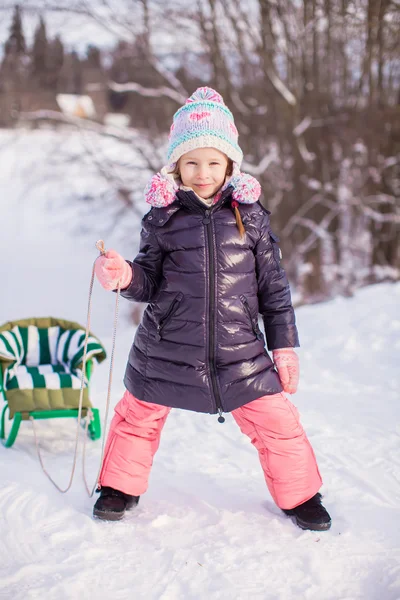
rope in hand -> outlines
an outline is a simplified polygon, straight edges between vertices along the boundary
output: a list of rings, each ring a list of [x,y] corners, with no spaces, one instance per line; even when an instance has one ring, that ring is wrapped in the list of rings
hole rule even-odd
[[[73,463],[69,482],[66,488],[61,488],[49,474],[44,465],[37,436],[34,418],[30,417],[33,428],[35,442],[40,464],[44,473],[55,487],[62,493],[66,493],[71,488],[76,468],[79,437],[81,427],[83,395],[86,367],[87,351],[87,344],[90,331],[90,324],[92,296],[95,273],[95,266],[96,260],[106,252],[103,240],[96,241],[96,247],[100,253],[93,263],[89,292],[86,327],[82,365],[82,369],[80,393]],[[107,395],[105,416],[104,418],[100,464],[94,485],[91,491],[86,479],[85,466],[85,461],[86,443],[88,435],[88,426],[93,417],[91,409],[87,409],[84,440],[82,456],[82,468],[84,484],[89,497],[92,497],[96,489],[101,470],[104,452],[105,440],[105,436],[110,402],[112,378],[112,372],[114,364],[115,344],[118,319],[120,291],[120,280],[117,287],[114,321],[110,366]]]

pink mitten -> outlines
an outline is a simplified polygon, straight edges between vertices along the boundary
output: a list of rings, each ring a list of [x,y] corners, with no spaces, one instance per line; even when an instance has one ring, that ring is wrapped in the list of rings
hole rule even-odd
[[[118,285],[119,280],[121,289],[128,287],[132,280],[133,275],[131,266],[125,261],[123,257],[114,250],[109,250],[104,254],[97,258],[95,265],[95,273],[102,287],[107,290],[115,290]]]
[[[279,349],[273,350],[273,359],[281,381],[282,386],[285,392],[292,394],[294,394],[297,390],[299,379],[299,360],[297,355],[293,348],[283,348]]]

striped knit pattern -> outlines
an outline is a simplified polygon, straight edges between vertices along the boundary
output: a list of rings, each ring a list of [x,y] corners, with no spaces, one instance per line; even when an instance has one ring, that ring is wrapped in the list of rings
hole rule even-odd
[[[238,144],[238,132],[231,112],[224,103],[222,96],[211,88],[202,87],[197,89],[181,108],[175,113],[170,131],[169,142],[167,153],[167,158],[170,165],[175,164],[181,156],[192,150],[199,148],[215,148],[226,154],[230,159],[240,167],[244,155]]]
[[[0,360],[6,362],[5,377],[3,384],[6,390],[15,389],[29,389],[38,388],[59,389],[70,387],[79,389],[84,348],[85,331],[81,329],[65,330],[58,326],[46,328],[41,328],[32,325],[25,327],[15,327],[11,330],[0,333]],[[87,344],[87,359],[104,352],[103,346],[93,337],[89,336]]]

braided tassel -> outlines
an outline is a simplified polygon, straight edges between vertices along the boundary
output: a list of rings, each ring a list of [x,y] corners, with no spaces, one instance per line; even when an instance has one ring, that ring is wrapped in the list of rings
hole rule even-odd
[[[232,201],[231,205],[234,209],[237,227],[242,238],[245,234],[245,230],[241,217],[238,207],[238,202],[234,200],[235,201]]]

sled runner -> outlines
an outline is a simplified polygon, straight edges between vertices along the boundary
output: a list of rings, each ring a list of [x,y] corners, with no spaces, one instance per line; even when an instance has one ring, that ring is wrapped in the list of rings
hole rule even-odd
[[[77,323],[51,317],[45,318],[33,318],[8,322],[0,326],[0,393],[6,402],[1,414],[0,437],[6,447],[11,447],[16,438],[22,420],[74,417],[78,417],[85,335],[85,328]],[[106,357],[106,351],[98,339],[90,334],[87,343],[87,356],[84,381],[82,416],[86,416],[90,409],[92,418],[88,428],[89,436],[94,440],[101,437],[101,429],[99,409],[92,407],[89,396],[89,385],[94,359],[100,364]],[[5,422],[7,409],[12,425],[6,437]]]

